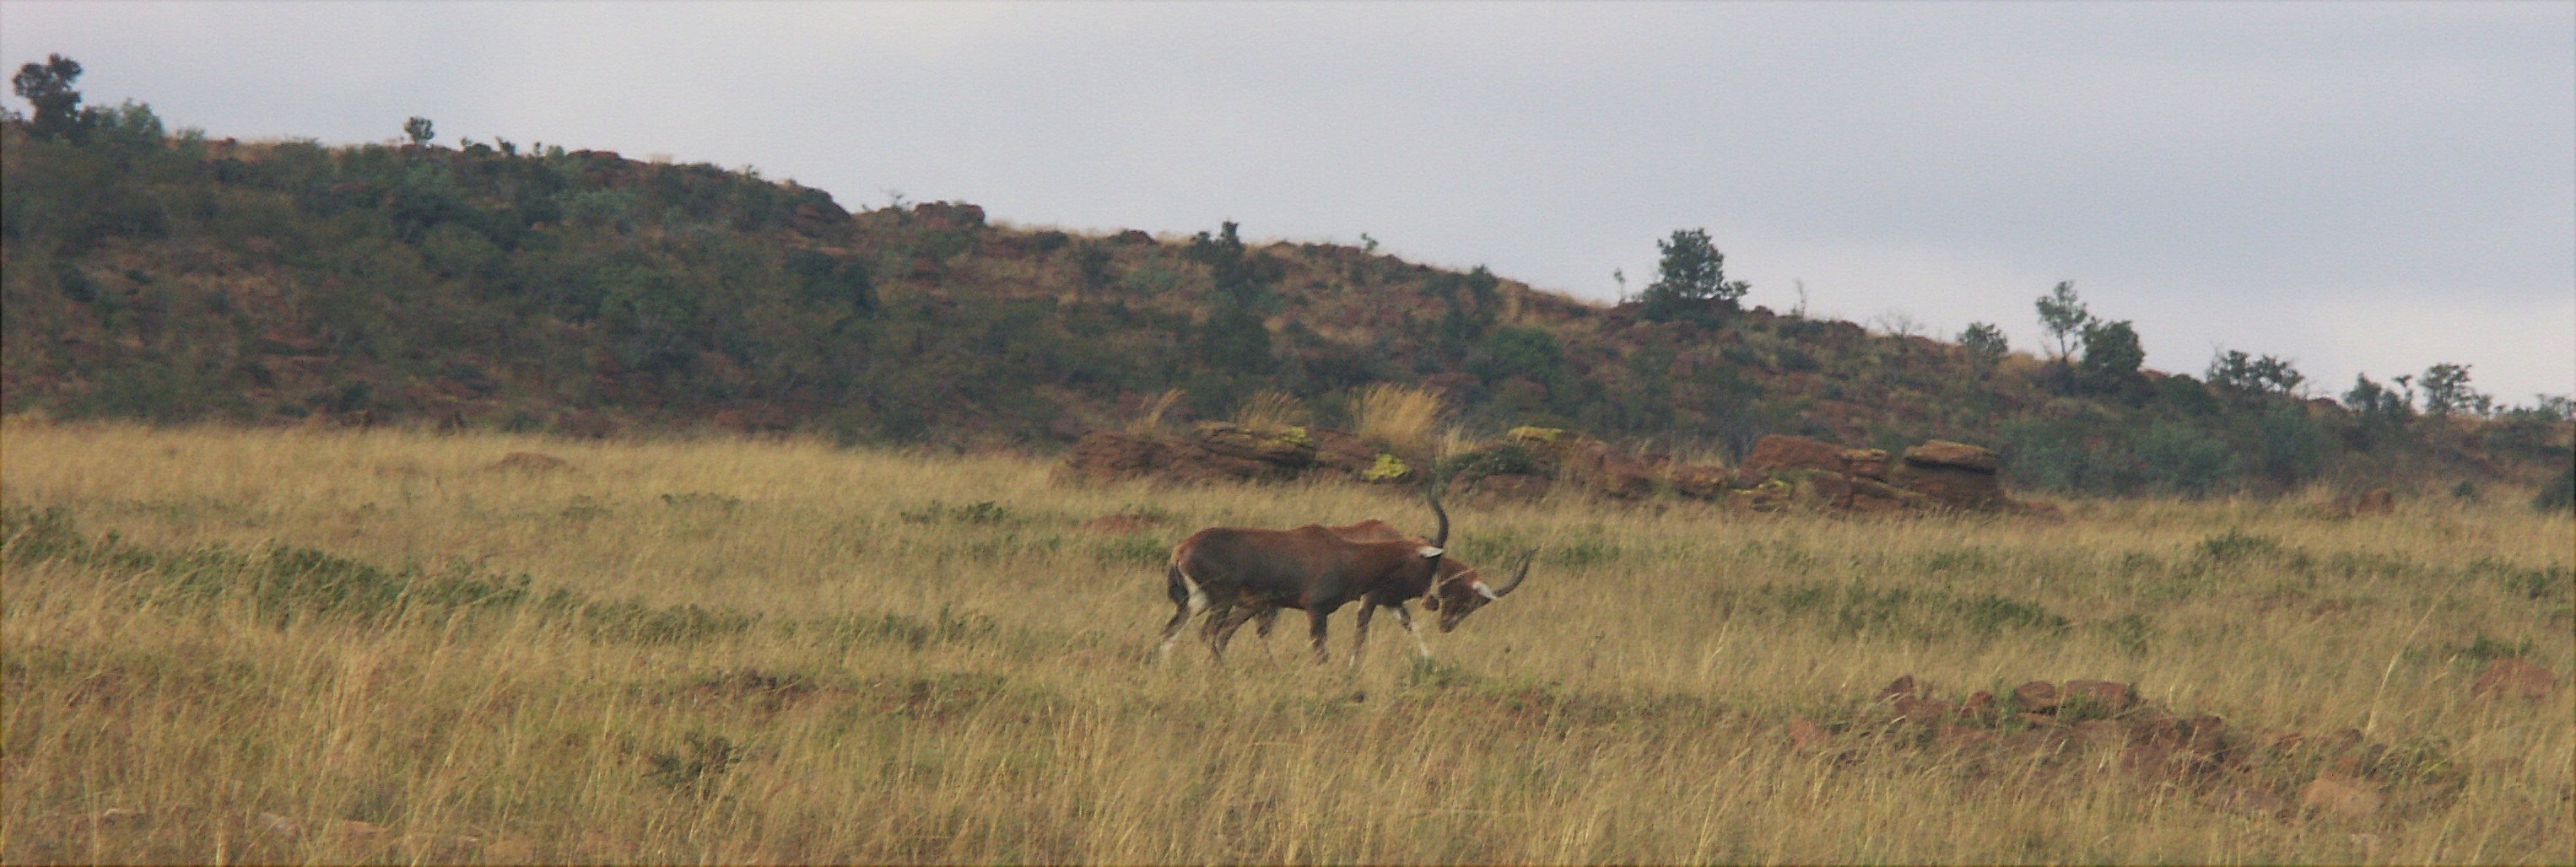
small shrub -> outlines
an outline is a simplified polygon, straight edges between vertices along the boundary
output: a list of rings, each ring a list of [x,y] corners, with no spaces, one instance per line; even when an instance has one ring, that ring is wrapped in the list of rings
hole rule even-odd
[[[1546,555],[1549,564],[1559,568],[1578,568],[1612,561],[1621,556],[1621,549],[1614,544],[1598,538],[1582,538],[1571,543],[1553,547]]]
[[[994,524],[1018,523],[1019,519],[1007,508],[994,501],[984,501],[952,506],[936,500],[919,509],[902,511],[897,514],[903,522],[924,524],[939,523]]]
[[[663,493],[660,499],[668,506],[685,509],[708,509],[731,511],[739,508],[744,504],[741,499],[723,494],[707,492],[689,492],[685,493]]]
[[[2119,651],[2132,657],[2144,657],[2154,632],[2150,621],[2142,615],[2131,613],[2116,619],[2102,622],[2095,625]]]
[[[610,509],[590,496],[580,495],[559,512],[560,517],[566,520],[580,522],[608,516],[612,513]]]
[[[2524,569],[2492,558],[2482,558],[2471,563],[2465,570],[2465,578],[2493,577],[2508,592],[2528,599],[2542,601],[2554,600],[2564,602],[2576,598],[2576,571],[2557,565],[2541,568]]]
[[[2225,533],[2205,538],[2196,548],[2200,556],[2214,562],[2232,562],[2259,556],[2266,556],[2277,553],[2280,548],[2278,541],[2268,536],[2247,534],[2231,529]]]
[[[1471,671],[1457,664],[1439,660],[1414,657],[1403,675],[1403,685],[1409,689],[1430,690],[1439,690],[1467,688],[1479,685],[1483,679]]]
[[[1471,479],[1494,474],[1533,474],[1541,471],[1541,465],[1536,456],[1524,446],[1516,443],[1506,443],[1481,448],[1451,457],[1440,464],[1440,475],[1445,478],[1460,478]]]
[[[1163,540],[1150,535],[1138,534],[1126,534],[1105,539],[1095,550],[1097,559],[1106,564],[1131,567],[1150,567],[1163,565],[1170,558],[1170,546]]]
[[[2532,502],[2532,507],[2539,511],[2576,511],[2576,463],[2564,468],[2559,475],[2543,486]]]
[[[655,607],[633,599],[613,602],[578,602],[579,598],[560,590],[546,601],[557,607],[569,608],[577,630],[592,640],[610,643],[645,645],[685,644],[710,638],[743,634],[760,621],[759,615],[693,605]]]
[[[992,635],[998,631],[998,624],[988,616],[956,611],[944,605],[936,615],[928,619],[892,612],[873,615],[841,615],[787,624],[782,630],[789,635],[810,635],[844,647],[874,644],[895,644],[918,652],[938,644],[965,643]]]
[[[2062,631],[2070,626],[2068,619],[2050,612],[2037,604],[1989,594],[1984,594],[1957,604],[1963,619],[1973,632],[1990,632],[2005,629],[2018,629],[2042,631]]]
[[[2482,633],[2475,636],[2472,641],[2464,645],[2456,644],[2451,646],[2449,655],[2455,655],[2482,663],[2504,658],[2518,658],[2530,655],[2536,645],[2528,638],[2514,643],[2492,638]]]
[[[1991,573],[1997,569],[1999,563],[1992,553],[1982,549],[1970,548],[1936,552],[1927,557],[1925,567],[1927,571],[1936,572],[1958,571],[1974,574]]]

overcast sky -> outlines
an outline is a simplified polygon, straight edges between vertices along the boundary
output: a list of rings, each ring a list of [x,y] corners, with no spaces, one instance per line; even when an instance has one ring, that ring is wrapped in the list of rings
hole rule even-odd
[[[1542,288],[1600,300],[1653,279],[1657,241],[1677,228],[1706,227],[1757,304],[1829,315],[1867,322],[1909,321],[1946,338],[1971,321],[1998,322],[2020,348],[2041,342],[2031,300],[2068,279],[2101,317],[2135,320],[2154,368],[2199,374],[2216,347],[2294,357],[2322,394],[2446,361],[2473,365],[2473,384],[2513,403],[2576,390],[2576,3],[2020,4],[1663,3],[1106,4],[60,3],[0,1],[0,58],[12,67],[57,51],[83,62],[90,102],[146,101],[170,124],[223,137],[387,141],[412,114],[433,118],[441,140],[504,138],[757,169],[826,190],[852,210],[905,199],[970,201],[1019,226],[1191,233],[1233,219],[1253,238],[1358,242],[1363,232],[1407,259],[1461,268],[1480,264]]]

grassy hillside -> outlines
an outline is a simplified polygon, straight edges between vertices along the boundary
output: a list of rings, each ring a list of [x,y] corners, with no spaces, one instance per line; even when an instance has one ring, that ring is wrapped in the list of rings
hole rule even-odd
[[[1343,245],[1244,242],[1230,224],[1191,237],[1097,236],[999,225],[971,204],[929,203],[849,212],[821,191],[733,170],[498,142],[446,147],[231,141],[165,133],[147,108],[128,103],[77,135],[37,135],[24,120],[0,121],[7,194],[0,227],[0,409],[68,418],[413,426],[583,435],[670,430],[812,433],[835,441],[1047,448],[1136,418],[1178,389],[1170,418],[1227,416],[1256,401],[1344,425],[1353,391],[1380,381],[1434,387],[1462,425],[1488,433],[1519,425],[1570,427],[1633,445],[1740,455],[1762,433],[1808,433],[1854,446],[1896,447],[1940,436],[2001,447],[2017,484],[2071,492],[2204,494],[2286,488],[2319,478],[2440,493],[2464,479],[2529,481],[2572,460],[2561,414],[2415,416],[2412,402],[2365,411],[2135,369],[2085,370],[1758,309],[1655,321],[1646,306],[1584,304],[1487,273],[1438,270]]]
[[[2401,500],[2397,514],[2328,521],[2301,507],[2244,498],[2070,502],[2062,524],[1953,517],[1893,522],[1729,516],[1683,506],[1616,510],[1571,501],[1457,510],[1456,555],[1481,563],[1528,544],[1543,550],[1528,587],[1433,641],[1439,660],[1421,666],[1386,622],[1359,668],[1310,666],[1292,638],[1239,639],[1227,670],[1191,645],[1159,667],[1145,653],[1167,611],[1158,566],[1169,544],[1202,525],[1425,520],[1401,494],[1344,487],[1054,488],[1038,459],[838,448],[814,439],[570,440],[516,434],[59,424],[15,417],[5,421],[5,707],[0,707],[0,855],[9,861],[349,861],[1378,862],[2562,862],[2576,838],[2566,673],[2576,666],[2576,524],[2511,503]],[[2254,764],[2208,777],[2157,770],[2093,730],[2006,721],[1967,733],[1895,721],[1877,692],[1907,673],[1951,697],[2038,680],[2124,680],[2174,715],[2218,715]],[[2472,697],[2484,665],[2521,656],[2560,675],[2543,700]],[[2303,804],[2318,779],[2349,779],[2365,796]],[[519,450],[562,458],[556,469],[494,467]]]

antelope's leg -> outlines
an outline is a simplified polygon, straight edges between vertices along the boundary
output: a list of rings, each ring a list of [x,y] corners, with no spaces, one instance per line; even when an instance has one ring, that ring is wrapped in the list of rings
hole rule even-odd
[[[1176,606],[1176,612],[1163,629],[1160,643],[1157,649],[1157,661],[1167,659],[1187,621],[1196,611],[1187,604]]]
[[[1228,600],[1222,603],[1212,602],[1207,606],[1206,614],[1200,623],[1200,636],[1203,642],[1209,646],[1212,651],[1222,651],[1217,645],[1218,634],[1227,619],[1235,613],[1235,600]]]
[[[1230,642],[1233,635],[1240,626],[1266,609],[1242,606],[1229,609],[1220,615],[1212,615],[1212,619],[1219,622],[1214,626],[1212,650],[1220,656]]]
[[[1310,639],[1317,663],[1321,664],[1329,661],[1329,653],[1326,646],[1328,621],[1331,611],[1321,606],[1317,606],[1307,611],[1310,622]]]
[[[1377,605],[1371,599],[1363,599],[1360,603],[1354,630],[1354,643],[1349,662],[1354,668],[1361,662],[1372,617]]]
[[[1405,630],[1412,638],[1422,659],[1427,660],[1431,659],[1431,653],[1406,607],[1400,604],[1393,608],[1399,622]]]

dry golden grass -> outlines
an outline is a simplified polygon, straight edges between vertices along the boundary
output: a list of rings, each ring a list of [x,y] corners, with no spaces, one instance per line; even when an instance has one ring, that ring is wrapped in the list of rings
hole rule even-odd
[[[1175,388],[1166,390],[1149,406],[1146,412],[1129,425],[1127,432],[1131,434],[1140,435],[1155,433],[1163,427],[1163,416],[1186,396],[1183,390]]]
[[[1168,609],[1157,564],[1169,545],[1198,526],[1425,519],[1417,503],[1357,487],[1051,488],[1043,462],[733,441],[572,442],[494,435],[152,429],[10,420],[0,430],[0,494],[13,515],[0,633],[6,661],[0,852],[9,863],[67,861],[1378,862],[2561,862],[2571,850],[2571,716],[2565,687],[2545,702],[2471,700],[2477,660],[2507,646],[2566,674],[2576,525],[2509,506],[2410,501],[2395,516],[2326,522],[2295,503],[2073,502],[2063,524],[1948,517],[1900,522],[1748,517],[1684,507],[1626,510],[1568,501],[1456,510],[1458,556],[1478,562],[1531,543],[1546,551],[1527,588],[1433,641],[1441,661],[1419,666],[1384,622],[1360,668],[1309,666],[1298,640],[1241,638],[1223,670],[1194,648],[1157,667],[1147,651]],[[1938,751],[1874,747],[1846,757],[1792,747],[1781,722],[1853,717],[1881,684],[1907,673],[1954,690],[2084,676],[2136,681],[2153,701],[2256,731],[2370,729],[2372,740],[2440,751],[2457,795],[2355,819],[2240,816],[2189,790],[2104,773],[2042,784],[1976,773]],[[1079,522],[1123,510],[1172,519],[1140,535],[1093,534]],[[554,473],[488,470],[514,450],[567,459]],[[396,600],[364,565],[425,569]],[[524,574],[526,595],[473,602],[470,589]],[[1996,607],[2063,618],[2063,627],[1988,616]]]
[[[1402,448],[1422,450],[1431,448],[1439,438],[1441,417],[1444,411],[1442,399],[1436,391],[1427,388],[1378,383],[1361,388],[1352,404],[1353,424],[1355,434]]]
[[[1273,430],[1307,424],[1311,419],[1311,412],[1304,402],[1292,395],[1281,392],[1264,390],[1244,399],[1235,412],[1234,422],[1253,429]]]

